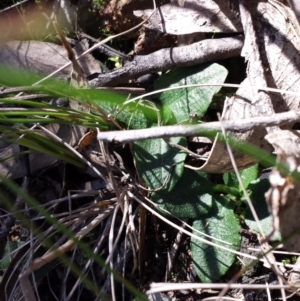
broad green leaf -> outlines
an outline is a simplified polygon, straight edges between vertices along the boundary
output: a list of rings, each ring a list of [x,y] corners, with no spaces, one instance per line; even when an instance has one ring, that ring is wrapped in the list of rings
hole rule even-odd
[[[223,174],[223,180],[225,184],[226,185],[230,187],[233,187],[238,189],[239,187],[239,183],[236,175],[235,172],[229,172],[231,173],[227,173]]]
[[[11,257],[9,255],[14,251],[20,247],[24,244],[24,242],[18,241],[7,241],[6,245],[5,246],[5,251],[3,255],[3,258],[0,258],[0,270],[6,270],[8,267],[11,261]],[[4,258],[6,259],[3,259]]]
[[[214,95],[220,90],[221,86],[207,86],[203,87],[197,87],[176,89],[164,92],[159,96],[163,106],[168,106],[173,111],[177,123],[187,123],[190,119],[190,114],[196,114],[200,118],[204,116],[211,102]],[[180,68],[172,70],[162,76],[155,85],[155,90],[171,87],[179,87],[184,85],[195,84],[218,83],[223,83],[225,80],[228,72],[224,67],[215,63],[210,65],[204,64],[196,66]]]
[[[258,175],[258,163],[247,168],[242,170],[240,173],[243,184],[245,187],[246,188],[247,188],[249,184],[253,181],[257,179]]]
[[[168,106],[163,106],[161,109],[161,124],[164,125],[174,125],[176,122],[176,120],[172,111]]]
[[[255,164],[239,172],[244,186],[246,188],[248,187],[249,183],[257,179],[258,175],[258,164]],[[241,190],[241,188],[236,175],[234,172],[230,172],[232,173],[225,173],[223,176],[224,183],[228,186],[237,188]]]
[[[248,189],[249,194],[253,205],[255,209],[259,219],[261,225],[265,235],[270,234],[273,229],[273,224],[272,217],[269,212],[268,209],[265,198],[265,194],[270,187],[269,179],[265,178],[266,179],[259,179],[254,181],[249,184]],[[245,222],[248,227],[253,231],[260,233],[259,228],[257,224],[254,219],[249,207],[247,207],[245,215]],[[280,234],[276,232],[274,238],[280,240]]]
[[[182,174],[184,167],[184,162],[186,157],[186,153],[179,149],[171,146],[162,139],[150,139],[148,140],[134,142],[134,153],[136,161],[136,166],[139,174],[151,189],[158,189],[160,188],[165,192],[171,191]],[[185,138],[175,137],[169,139],[169,142],[178,144],[187,148],[186,140]]]
[[[166,194],[160,191],[153,194],[151,199],[161,208],[167,210],[176,216],[183,219],[189,218],[194,219],[198,218],[206,214],[211,210],[214,199],[213,192],[213,184],[207,178],[206,174],[188,169],[185,169],[180,179],[177,183],[173,190]]]
[[[233,203],[225,198],[220,196],[216,198],[216,200],[214,208],[208,215],[200,220],[194,221],[193,226],[195,229],[213,237],[231,243],[229,244],[220,241],[212,240],[215,243],[226,247],[233,250],[239,250],[241,238],[239,234],[240,227],[239,222],[233,211]],[[235,254],[232,253],[219,248],[210,246],[192,237],[191,242],[192,258],[196,273],[202,282],[209,283],[218,279],[227,272],[235,260]],[[193,234],[199,236],[199,232],[193,231]],[[206,236],[202,238],[208,239]]]
[[[157,124],[158,114],[155,110],[155,106],[151,107],[144,102],[132,103],[125,106],[113,102],[103,101],[97,101],[97,106],[101,107],[105,112],[113,118],[124,124],[127,129],[139,129],[151,127],[153,124]],[[93,106],[95,107],[96,102]]]

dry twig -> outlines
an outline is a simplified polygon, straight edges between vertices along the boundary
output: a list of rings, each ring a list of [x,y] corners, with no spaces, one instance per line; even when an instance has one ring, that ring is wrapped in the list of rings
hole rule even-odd
[[[187,136],[198,136],[205,135],[211,132],[221,132],[221,122],[210,122],[205,124],[189,125],[165,126],[145,129],[121,131],[111,131],[98,133],[97,139],[107,142],[126,143],[141,140],[156,138]],[[267,116],[262,116],[239,120],[228,120],[222,121],[222,125],[226,131],[239,132],[246,132],[258,128],[263,128],[278,125],[282,125],[296,122],[300,120],[300,109],[287,112],[275,114]]]

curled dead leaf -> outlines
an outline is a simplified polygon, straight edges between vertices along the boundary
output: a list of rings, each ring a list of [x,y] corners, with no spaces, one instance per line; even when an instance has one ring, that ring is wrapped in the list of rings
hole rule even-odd
[[[245,33],[245,42],[242,53],[248,62],[247,78],[242,82],[241,86],[232,98],[227,98],[223,109],[222,120],[236,120],[263,115],[269,115],[299,108],[299,104],[300,98],[292,95],[269,93],[256,88],[263,86],[289,90],[297,92],[300,81],[299,35],[297,38],[293,29],[293,22],[288,21],[285,16],[284,9],[290,14],[289,8],[282,5],[280,10],[268,2],[256,1],[243,1],[240,8],[242,21]],[[220,173],[232,171],[231,163],[225,145],[218,143],[218,136],[215,140],[211,153],[206,163],[202,167],[200,171]],[[270,146],[263,138],[271,129],[266,128],[245,133],[228,133],[242,142],[248,142],[253,144],[266,151],[270,152]],[[238,152],[234,152],[234,156],[238,167],[242,169],[256,162],[256,160],[244,154]],[[289,124],[286,129],[292,128],[293,124]]]
[[[285,249],[296,252],[300,250],[300,222],[299,218],[300,206],[300,200],[299,196],[300,188],[300,183],[289,174],[279,170],[278,168],[274,167],[269,177],[271,186],[265,195],[269,210],[273,219],[273,225],[274,231],[280,231]],[[300,133],[296,131],[290,131],[286,130],[267,134],[266,139],[274,146],[277,156],[277,160],[287,166],[289,170],[289,172],[300,171]]]

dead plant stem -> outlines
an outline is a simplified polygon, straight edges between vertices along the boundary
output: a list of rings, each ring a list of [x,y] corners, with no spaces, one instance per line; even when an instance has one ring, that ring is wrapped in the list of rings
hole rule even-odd
[[[151,128],[134,130],[99,132],[97,136],[98,140],[101,140],[105,142],[125,143],[142,140],[157,138],[188,136],[198,136],[202,134],[207,134],[213,132],[221,132],[221,122],[210,122],[194,125],[186,125],[166,126]],[[263,128],[273,126],[278,126],[299,121],[300,119],[300,109],[296,109],[288,112],[281,113],[238,120],[226,120],[222,121],[222,125],[226,131],[237,132],[245,132],[259,128]]]

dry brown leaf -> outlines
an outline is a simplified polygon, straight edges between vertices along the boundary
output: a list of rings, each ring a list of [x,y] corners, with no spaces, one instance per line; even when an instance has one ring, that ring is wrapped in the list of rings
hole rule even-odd
[[[300,218],[299,220],[300,204],[299,194],[300,190],[300,183],[290,175],[282,172],[275,167],[269,176],[271,187],[265,195],[269,210],[273,219],[273,225],[274,231],[279,231],[284,241],[283,244],[286,250],[296,252],[300,251],[300,233],[293,234],[295,231],[300,230]],[[300,171],[300,133],[297,131],[290,131],[286,130],[272,133],[267,135],[266,138],[268,142],[274,146],[278,162],[284,163],[288,167],[290,172]]]
[[[204,0],[200,1],[190,0],[185,0],[179,4],[175,2],[161,6],[153,15],[150,19],[146,27],[165,33],[172,34],[181,35],[198,32],[241,32],[242,28],[237,11],[233,11],[230,9],[227,1],[217,0]],[[134,10],[134,15],[145,19],[150,16],[153,10]]]
[[[28,71],[30,71],[48,75],[69,62],[66,51],[63,47],[52,43],[36,41],[13,41],[0,44],[0,64],[22,69]],[[96,72],[101,72],[98,61],[94,59],[92,55],[88,54],[79,60],[80,63],[84,71],[87,76]],[[65,79],[70,78],[71,72],[71,65],[57,74],[58,78]],[[83,43],[78,43],[74,49],[77,55],[83,52],[87,46]]]
[[[258,91],[252,86],[266,86],[293,91],[297,91],[300,79],[299,69],[300,67],[300,57],[296,46],[299,38],[295,36],[295,32],[291,28],[291,24],[278,9],[268,2],[262,2],[257,1],[242,1],[241,10],[241,16],[245,33],[245,42],[242,54],[248,62],[247,78],[242,82],[241,86],[233,97],[227,99],[224,106],[222,120],[235,120],[262,115],[269,115],[297,108],[299,107],[299,97],[288,95],[272,94],[262,91]],[[225,146],[215,141],[212,152],[208,160],[201,170],[208,172],[225,172],[232,171],[231,163]],[[270,151],[270,146],[264,141],[264,137],[267,132],[274,129],[249,131],[243,134],[229,133],[239,140],[252,143],[264,150]],[[255,160],[244,154],[235,152],[235,157],[238,167],[242,169],[252,164]],[[291,128],[291,124],[286,128]]]
[[[298,88],[300,83],[300,57],[299,53],[300,49],[300,36],[296,36],[296,33],[300,35],[297,31],[297,24],[293,24],[292,20],[287,20],[284,14],[290,14],[294,13],[287,7],[286,8],[287,12],[282,12],[270,4],[266,3],[263,6],[261,2],[259,5],[259,11],[261,14],[261,30],[264,30],[264,45],[266,52],[266,59],[267,65],[265,65],[266,74],[269,74],[270,80],[268,84],[277,88],[295,92],[298,92]],[[299,108],[300,97],[285,94],[278,101],[274,102],[274,108],[276,112],[290,110]],[[270,82],[273,78],[274,83]]]
[[[300,287],[300,257],[298,257],[293,269],[292,270],[288,278],[288,284],[295,287]]]
[[[94,130],[87,132],[80,140],[78,143],[78,146],[80,151],[86,148],[92,144],[95,140],[97,137],[97,131],[92,131]]]

